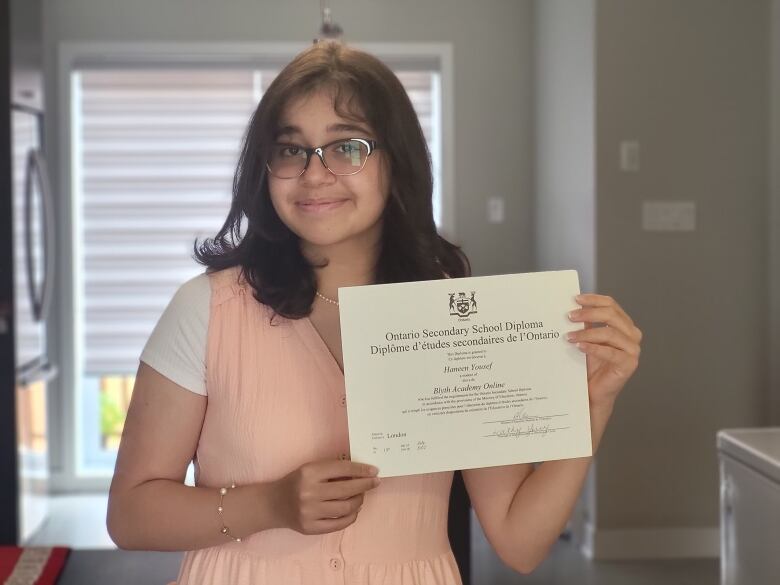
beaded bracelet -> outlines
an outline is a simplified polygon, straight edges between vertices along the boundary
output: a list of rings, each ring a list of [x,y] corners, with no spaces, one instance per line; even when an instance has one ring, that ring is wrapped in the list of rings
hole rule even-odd
[[[223,508],[223,500],[228,491],[228,489],[232,489],[236,488],[236,484],[233,482],[230,488],[223,487],[219,489],[220,499],[219,505],[217,508],[222,524],[221,533],[229,537],[236,542],[241,542],[242,539],[240,537],[236,537],[231,534],[229,528],[225,525],[224,521]]]

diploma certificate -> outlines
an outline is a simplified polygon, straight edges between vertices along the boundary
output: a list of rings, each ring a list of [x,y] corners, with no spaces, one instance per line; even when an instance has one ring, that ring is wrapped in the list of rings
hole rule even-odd
[[[565,339],[567,332],[585,327],[569,320],[566,313],[579,307],[574,298],[580,291],[576,270],[542,272],[339,288],[340,314],[351,460],[376,465],[383,477],[591,456],[592,452],[586,364],[586,355]]]

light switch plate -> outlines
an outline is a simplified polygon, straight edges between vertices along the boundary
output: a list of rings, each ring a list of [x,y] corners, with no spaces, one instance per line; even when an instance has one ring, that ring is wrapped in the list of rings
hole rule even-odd
[[[489,197],[487,203],[487,215],[489,223],[502,223],[504,220],[504,199],[500,197]]]
[[[696,205],[694,201],[644,201],[642,208],[642,230],[647,231],[696,231]]]
[[[639,142],[634,140],[628,140],[620,142],[620,169],[625,172],[636,172],[640,170],[640,151]]]

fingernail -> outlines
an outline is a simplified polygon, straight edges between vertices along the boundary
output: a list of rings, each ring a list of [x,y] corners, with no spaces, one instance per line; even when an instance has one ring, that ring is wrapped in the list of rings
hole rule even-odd
[[[379,470],[377,467],[373,466],[369,466],[369,472],[374,475],[377,475],[379,471]]]
[[[568,313],[568,316],[570,320],[575,320],[576,318],[576,311],[572,311]]]
[[[572,333],[567,333],[566,335],[566,339],[569,341],[573,341],[575,337],[576,336]]]

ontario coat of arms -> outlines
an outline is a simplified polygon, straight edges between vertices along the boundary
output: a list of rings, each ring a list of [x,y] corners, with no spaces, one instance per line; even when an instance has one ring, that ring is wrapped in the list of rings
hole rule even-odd
[[[449,307],[450,315],[465,317],[477,313],[477,303],[475,297],[475,292],[472,290],[469,297],[465,292],[449,293]]]

